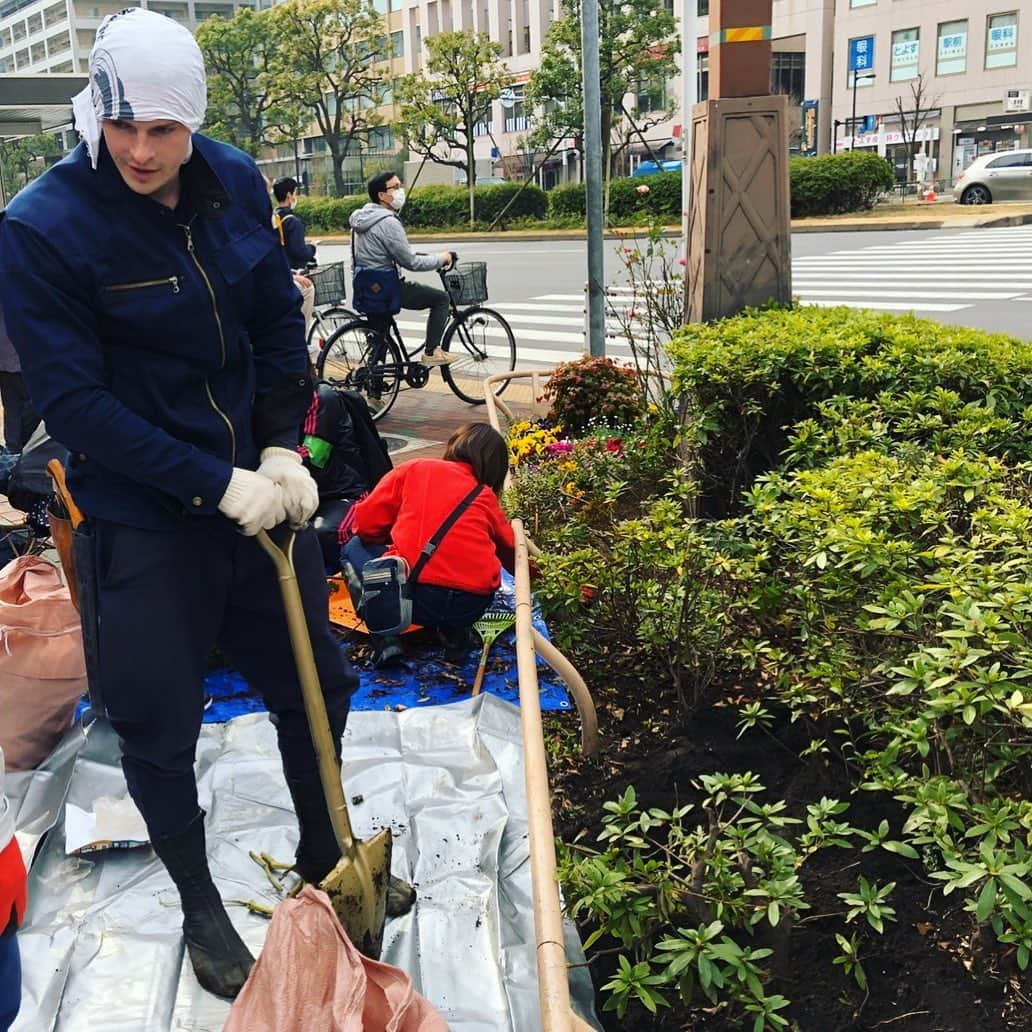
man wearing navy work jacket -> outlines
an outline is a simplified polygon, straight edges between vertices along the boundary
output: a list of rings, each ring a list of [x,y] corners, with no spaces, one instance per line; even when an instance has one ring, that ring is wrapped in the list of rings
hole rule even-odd
[[[275,725],[286,778],[299,820],[298,871],[317,883],[340,858],[321,789],[274,566],[253,537],[259,530],[304,524],[318,506],[318,493],[296,450],[300,426],[312,399],[300,301],[272,223],[263,179],[249,156],[197,133],[207,106],[203,59],[189,31],[160,14],[132,8],[104,20],[90,56],[90,84],[72,103],[82,141],[75,151],[12,200],[0,231],[0,295],[31,395],[53,436],[70,447],[68,487],[93,526],[99,609],[99,675],[111,724],[121,739],[125,780],[182,900],[186,946],[200,985],[222,997],[236,996],[254,960],[230,922],[209,871],[193,766],[202,715],[205,659],[215,645],[262,695]],[[356,678],[330,634],[321,552],[312,530],[298,533],[293,555],[337,751]]]

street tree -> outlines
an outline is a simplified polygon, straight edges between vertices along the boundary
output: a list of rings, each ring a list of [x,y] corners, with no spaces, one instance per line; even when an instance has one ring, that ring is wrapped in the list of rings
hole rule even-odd
[[[470,226],[474,225],[475,213],[474,204],[476,173],[474,150],[477,124],[490,122],[493,102],[512,81],[512,73],[501,59],[502,47],[485,33],[449,32],[426,38],[427,59],[423,70],[403,78],[399,84],[397,98],[401,106],[397,128],[411,151],[435,163],[456,168],[464,174],[468,190]]]
[[[46,159],[56,156],[60,150],[57,140],[52,134],[42,133],[24,137],[6,139],[0,142],[0,170],[2,174],[4,195],[9,199],[22,188],[43,173],[52,163]]]
[[[213,15],[198,26],[195,35],[205,60],[208,77],[208,103],[206,132],[257,157],[263,146],[271,142],[269,114],[278,104],[276,77],[272,73],[272,62],[278,46],[269,12],[257,12],[244,6],[230,19]]]
[[[346,192],[343,168],[347,158],[360,151],[363,140],[385,122],[379,109],[388,101],[390,88],[388,39],[385,22],[369,0],[287,0],[270,11],[277,42],[277,54],[271,65],[281,103],[307,107],[312,113],[330,154],[336,194],[342,195]]]
[[[933,111],[940,106],[941,95],[937,94],[932,97],[924,79],[923,73],[919,73],[916,78],[909,82],[909,98],[897,96],[894,102],[899,119],[904,151],[907,161],[909,174],[913,167],[915,159],[918,153],[919,133]]]
[[[636,138],[644,142],[647,129],[672,116],[677,107],[674,101],[665,97],[665,85],[676,72],[680,43],[678,25],[672,13],[652,0],[599,0],[600,45],[601,146],[606,183],[612,174],[613,159]],[[564,16],[551,24],[542,47],[541,63],[529,80],[525,97],[535,110],[535,128],[531,139],[538,147],[547,148],[556,140],[583,137],[583,106],[581,16],[581,0],[562,0]],[[644,95],[661,97],[668,102],[649,103],[644,111],[628,99]]]

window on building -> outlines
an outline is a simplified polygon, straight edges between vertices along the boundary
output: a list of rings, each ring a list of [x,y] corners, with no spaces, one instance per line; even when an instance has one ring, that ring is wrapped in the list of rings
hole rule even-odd
[[[28,33],[31,35],[40,32],[42,29],[42,14],[35,14],[29,18],[27,23],[28,27]]]
[[[709,12],[709,0],[698,0],[697,5],[697,16],[701,17],[704,16],[708,16]]]
[[[517,85],[510,90],[513,100],[512,107],[506,108],[503,104],[504,124],[504,132],[522,132],[530,129],[530,120],[525,105],[525,86]]]
[[[390,0],[373,0],[374,9],[381,14],[385,14],[390,13]]]
[[[918,28],[911,28],[892,32],[892,42],[890,72],[890,81],[903,81],[917,78],[919,73],[920,41]]]
[[[709,57],[708,53],[700,53],[697,54],[697,102],[701,102],[708,99],[708,71]]]
[[[966,55],[968,32],[968,20],[939,23],[936,65],[936,75],[960,74],[966,71]]]
[[[850,8],[858,8],[873,5],[878,1],[876,0],[850,0],[849,4]]]
[[[391,33],[390,37],[391,43],[391,55],[394,59],[403,57],[404,51],[404,32],[399,30]]]
[[[637,111],[642,114],[667,111],[670,107],[670,101],[669,84],[666,79],[660,76],[649,76],[638,83],[635,88],[636,106]]]
[[[377,127],[369,131],[367,146],[370,151],[390,151],[393,147],[393,137],[390,127]]]
[[[801,104],[805,95],[805,52],[772,52],[771,57],[771,94],[788,96],[793,104]]]
[[[989,15],[987,26],[985,64],[986,69],[1015,66],[1017,62],[1017,12]]]

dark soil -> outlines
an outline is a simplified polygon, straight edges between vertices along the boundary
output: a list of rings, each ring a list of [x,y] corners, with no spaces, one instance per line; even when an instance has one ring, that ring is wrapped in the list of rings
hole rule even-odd
[[[994,947],[991,956],[976,966],[972,962],[972,917],[964,912],[957,894],[945,898],[916,862],[880,849],[863,855],[857,850],[825,849],[806,862],[801,873],[812,908],[791,931],[789,970],[768,989],[793,1001],[785,1013],[796,1032],[838,1032],[887,1029],[891,1032],[990,1032],[1032,1029],[1029,978],[1017,976],[1012,956]],[[620,682],[595,692],[605,747],[598,762],[573,758],[552,770],[557,833],[567,841],[584,832],[583,842],[593,842],[601,825],[601,805],[633,784],[641,806],[668,808],[696,796],[690,781],[701,773],[753,771],[766,787],[765,802],[784,798],[795,815],[824,795],[850,803],[841,819],[865,829],[875,829],[884,817],[897,832],[903,820],[897,805],[887,795],[858,791],[844,762],[828,758],[798,759],[813,730],[785,723],[766,733],[754,730],[737,739],[737,710],[730,706],[709,707],[689,716],[657,701],[654,685]],[[677,1004],[676,993],[665,993],[674,1006],[654,1016],[634,1007],[621,1019],[597,1006],[606,1030],[629,1032],[646,1029],[751,1030],[753,1021],[717,1008],[686,1008]],[[861,918],[846,927],[840,891],[855,891],[859,874],[879,883],[898,883],[890,901],[898,918],[879,936]],[[840,952],[834,933],[859,935],[861,961],[869,983],[867,994],[832,961]],[[606,983],[616,967],[616,944],[603,938],[588,953],[596,988]]]

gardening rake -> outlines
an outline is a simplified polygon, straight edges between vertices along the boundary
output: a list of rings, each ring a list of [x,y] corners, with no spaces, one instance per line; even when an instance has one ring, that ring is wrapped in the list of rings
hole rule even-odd
[[[486,670],[486,666],[489,650],[496,638],[505,631],[514,626],[516,617],[513,611],[486,611],[473,625],[483,643],[481,654],[472,689],[472,696],[478,695],[481,689]]]

